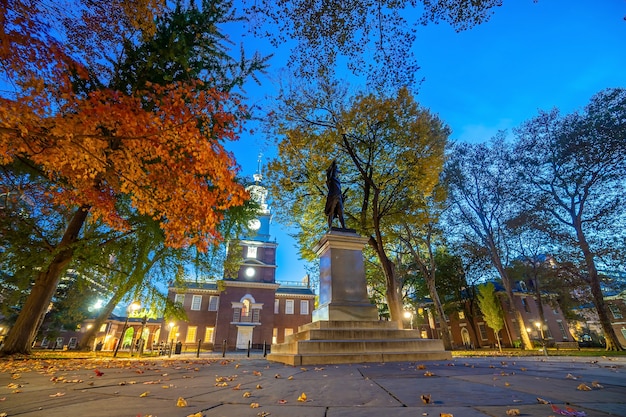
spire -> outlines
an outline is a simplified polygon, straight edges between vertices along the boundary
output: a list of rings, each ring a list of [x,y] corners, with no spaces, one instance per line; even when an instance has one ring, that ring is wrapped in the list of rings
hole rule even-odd
[[[254,180],[257,184],[262,180],[261,167],[261,161],[263,154],[261,153],[259,153],[257,161],[257,170],[255,174],[253,174],[253,178]]]

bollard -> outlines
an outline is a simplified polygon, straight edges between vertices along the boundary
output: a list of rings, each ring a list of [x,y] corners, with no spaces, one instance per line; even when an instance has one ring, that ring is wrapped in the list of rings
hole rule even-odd
[[[225,357],[226,349],[226,341],[224,338],[222,348],[222,357]]]
[[[267,353],[267,345],[265,339],[263,342],[263,357],[266,357]]]
[[[247,353],[247,357],[250,357],[251,343],[250,339],[248,342]]]
[[[198,339],[198,345],[197,350],[196,357],[199,358],[201,346],[202,340],[201,338],[199,341]]]
[[[169,357],[171,357],[173,348],[174,341],[172,338],[169,351]]]

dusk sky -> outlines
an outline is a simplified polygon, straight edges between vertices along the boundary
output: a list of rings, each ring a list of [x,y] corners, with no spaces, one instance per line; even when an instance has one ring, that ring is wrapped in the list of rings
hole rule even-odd
[[[626,87],[626,0],[604,0],[596,2],[577,0],[564,1],[548,0],[504,0],[504,5],[496,9],[490,21],[465,32],[457,33],[446,24],[419,27],[414,52],[421,67],[416,78],[425,78],[416,97],[420,104],[439,116],[452,130],[451,141],[486,142],[499,130],[511,130],[536,115],[539,109],[547,110],[557,107],[565,114],[584,107],[593,94],[610,87]],[[280,225],[273,223],[272,232],[279,244],[277,255],[277,279],[281,281],[299,281],[305,274],[302,261],[298,261],[297,249],[294,242]],[[261,136],[245,135],[231,147],[245,175],[254,174],[257,166],[257,155],[261,152],[266,155],[263,160],[276,155]],[[265,48],[264,53],[276,53],[261,88],[250,89],[251,98],[258,103],[263,95],[273,93],[272,79],[285,64],[285,55]],[[244,46],[249,54],[255,48],[248,42]],[[321,212],[319,221],[326,221]]]

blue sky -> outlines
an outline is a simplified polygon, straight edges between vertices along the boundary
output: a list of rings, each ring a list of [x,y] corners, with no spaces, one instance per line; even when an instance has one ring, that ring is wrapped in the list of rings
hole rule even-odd
[[[537,114],[538,110],[557,107],[565,114],[583,107],[596,92],[609,87],[626,87],[626,0],[604,0],[596,2],[577,0],[564,1],[548,0],[505,0],[488,22],[464,32],[457,33],[446,24],[419,27],[414,52],[421,67],[416,78],[424,78],[416,99],[451,127],[453,141],[483,142],[489,140],[499,129],[509,131]],[[271,230],[279,244],[277,256],[277,279],[283,281],[299,281],[305,274],[303,263],[298,261],[297,248],[282,226],[274,223]],[[246,134],[235,144],[228,147],[234,152],[245,176],[256,172],[258,153],[274,157],[274,152],[262,136]],[[263,53],[275,53],[266,77],[262,77],[263,87],[249,89],[251,100],[258,103],[265,95],[273,92],[271,80],[285,64],[285,54],[263,47]],[[247,37],[244,46],[250,53],[254,47]],[[256,40],[255,45],[266,45]]]

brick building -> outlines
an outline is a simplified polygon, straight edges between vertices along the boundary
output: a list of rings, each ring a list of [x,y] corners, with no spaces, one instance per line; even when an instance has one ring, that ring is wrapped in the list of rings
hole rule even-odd
[[[266,343],[282,343],[285,336],[297,331],[298,326],[311,322],[315,296],[306,277],[302,282],[282,283],[276,281],[276,252],[278,245],[270,236],[271,212],[266,202],[267,190],[259,184],[261,177],[258,173],[254,178],[256,183],[246,188],[261,207],[257,217],[248,224],[248,234],[240,239],[237,246],[229,249],[240,251],[243,260],[236,276],[208,282],[188,282],[185,288],[168,287],[168,297],[176,302],[181,303],[188,316],[188,322],[163,323],[160,338],[162,342],[182,342],[186,349],[199,346],[208,349],[221,350],[225,342],[227,350],[246,349],[249,343],[255,348],[260,348]]]

